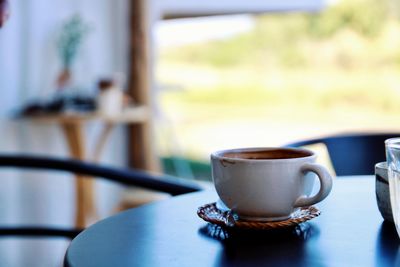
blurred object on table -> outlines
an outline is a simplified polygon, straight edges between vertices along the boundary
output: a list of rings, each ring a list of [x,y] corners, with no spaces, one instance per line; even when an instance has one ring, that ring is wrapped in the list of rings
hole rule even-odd
[[[123,87],[118,82],[113,79],[101,79],[98,83],[98,87],[99,91],[97,95],[97,106],[99,114],[110,116],[116,116],[122,113],[125,106]]]
[[[96,101],[93,96],[85,95],[73,95],[69,96],[57,96],[49,100],[40,100],[32,101],[27,104],[18,112],[17,116],[28,116],[47,115],[52,114],[71,113],[75,113],[92,112],[96,111]]]

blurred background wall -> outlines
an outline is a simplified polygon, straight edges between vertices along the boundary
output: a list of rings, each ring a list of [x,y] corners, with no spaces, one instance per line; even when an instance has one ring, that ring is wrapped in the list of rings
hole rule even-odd
[[[90,32],[82,47],[76,62],[73,66],[74,82],[81,91],[93,92],[98,79],[119,72],[125,72],[127,65],[126,43],[127,31],[128,1],[90,0],[77,1],[65,0],[50,1],[46,0],[25,1],[21,0],[10,1],[12,15],[8,23],[0,32],[0,86],[1,90],[0,121],[0,152],[15,152],[62,156],[68,156],[67,146],[61,130],[54,124],[42,124],[29,121],[12,119],[16,111],[28,101],[41,98],[48,98],[55,94],[55,79],[62,66],[57,54],[56,42],[63,23],[74,15],[78,15],[90,26]],[[8,170],[1,170],[0,179],[0,223],[23,222],[71,225],[74,220],[74,185],[72,177],[59,174],[55,175],[38,172],[19,172]],[[125,165],[125,154],[124,131],[118,127],[112,134],[112,138],[107,144],[102,158],[102,162],[119,166]],[[101,216],[109,215],[117,199],[114,193],[120,189],[101,183],[97,185]],[[91,122],[85,129],[89,146],[93,145],[91,141],[99,125]]]

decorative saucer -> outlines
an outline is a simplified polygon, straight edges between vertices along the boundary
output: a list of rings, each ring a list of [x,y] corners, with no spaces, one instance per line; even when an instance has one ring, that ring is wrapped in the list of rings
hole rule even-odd
[[[291,227],[307,221],[312,219],[320,215],[320,211],[315,207],[313,206],[301,208],[294,212],[288,219],[281,221],[247,221],[241,220],[230,211],[223,211],[217,208],[217,204],[214,202],[212,203],[206,204],[198,208],[197,213],[199,217],[206,221],[220,226],[226,228],[250,229],[257,230],[269,230],[274,229]]]

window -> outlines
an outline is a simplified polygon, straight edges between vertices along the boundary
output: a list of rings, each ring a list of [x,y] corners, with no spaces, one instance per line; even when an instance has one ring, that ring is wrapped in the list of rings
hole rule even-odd
[[[157,73],[160,84],[159,101],[164,129],[159,136],[163,155],[169,157],[173,155],[206,162],[211,151],[226,148],[260,146],[278,146],[292,141],[339,132],[400,130],[400,45],[400,21],[396,6],[390,1],[354,0],[350,1],[335,1],[319,14],[288,13],[253,16],[233,16],[186,19],[161,22],[158,31],[159,59]]]

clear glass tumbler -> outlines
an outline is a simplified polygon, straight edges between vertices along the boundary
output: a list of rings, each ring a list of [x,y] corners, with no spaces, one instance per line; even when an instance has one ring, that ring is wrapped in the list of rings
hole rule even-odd
[[[400,137],[392,138],[385,141],[386,153],[388,168],[389,189],[390,193],[390,199],[392,210],[393,217],[398,235],[400,236]]]

